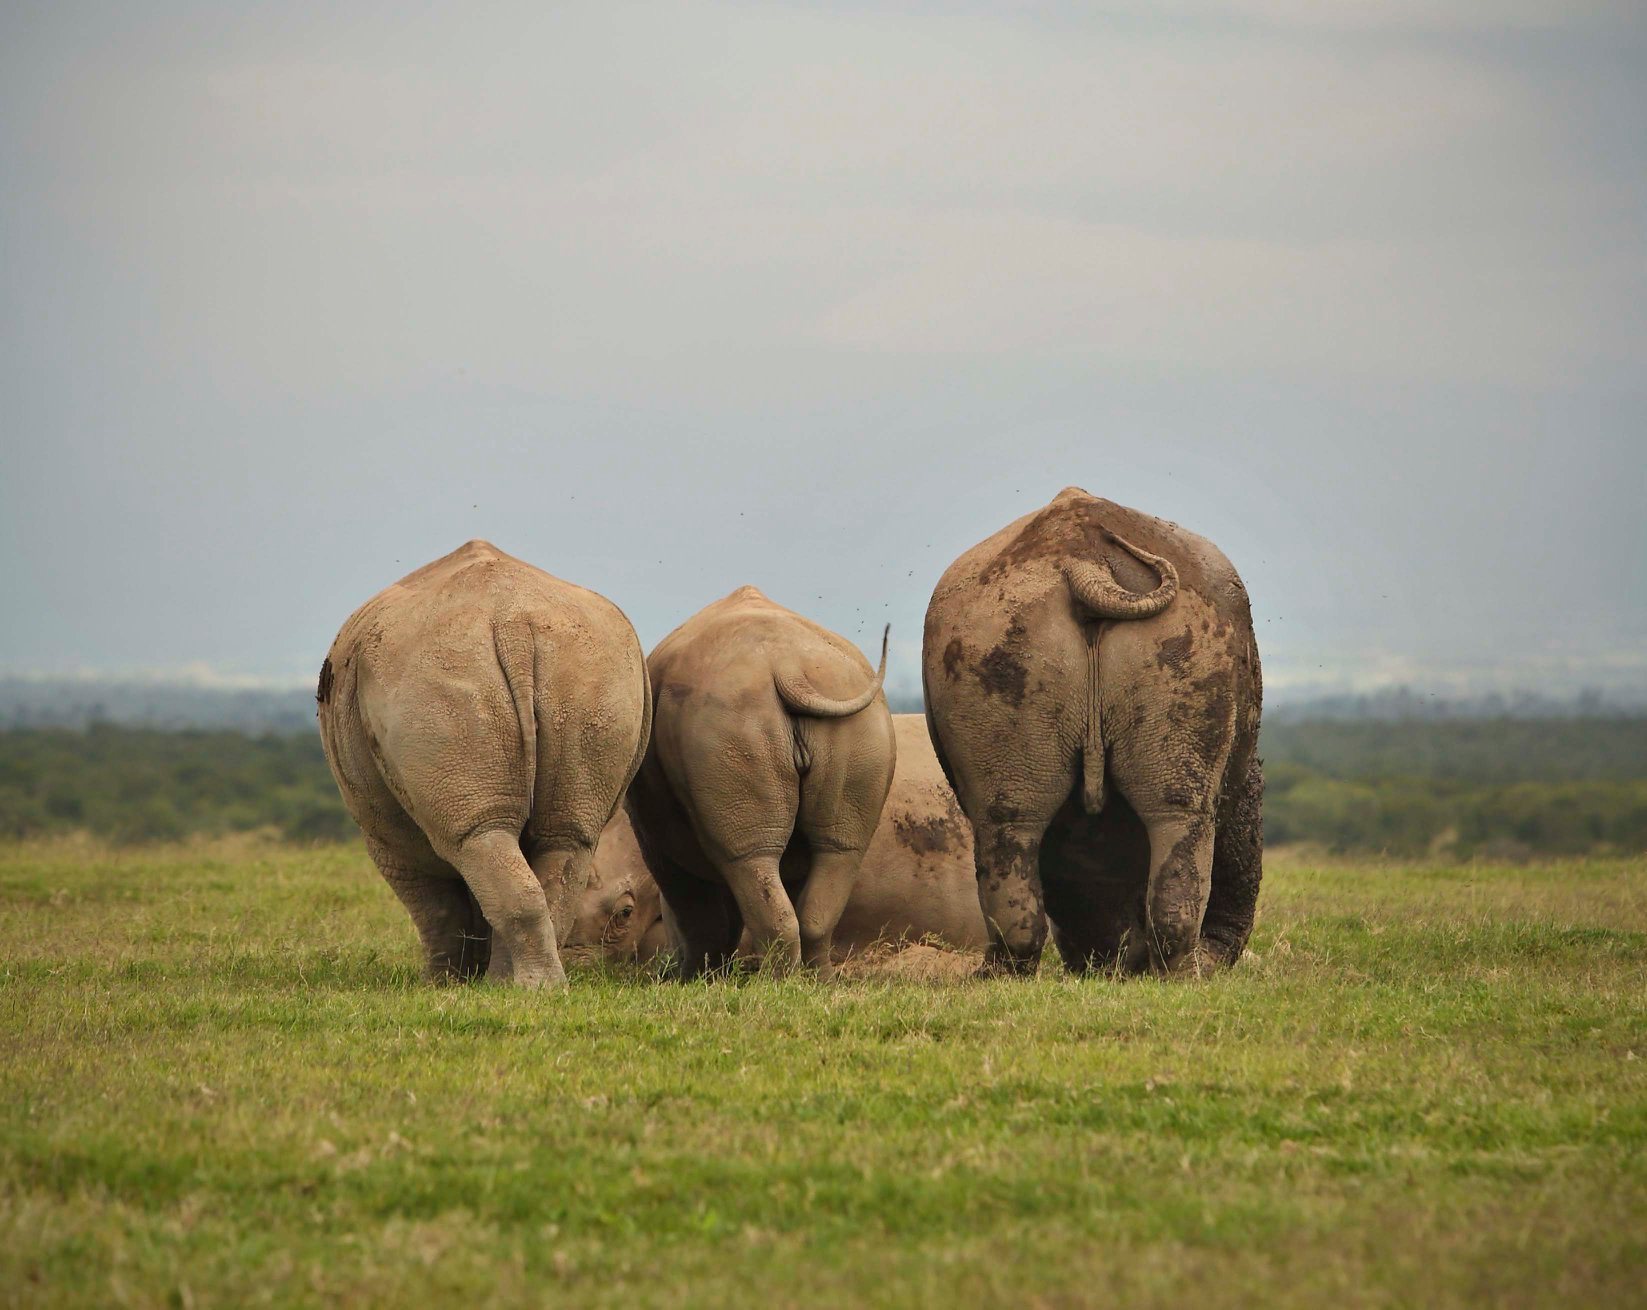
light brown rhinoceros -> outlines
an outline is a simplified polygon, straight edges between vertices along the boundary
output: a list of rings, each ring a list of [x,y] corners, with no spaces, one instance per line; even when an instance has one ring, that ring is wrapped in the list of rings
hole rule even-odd
[[[1071,488],[963,554],[940,578],[927,612],[923,646],[925,701],[935,749],[974,832],[981,901],[990,930],[989,967],[1024,972],[1036,968],[1050,921],[1065,967],[1196,972],[1236,961],[1251,931],[1261,874],[1263,780],[1257,754],[1262,680],[1247,594],[1234,567],[1214,545],[1179,526]]]
[[[369,854],[415,921],[430,977],[471,977],[483,970],[526,986],[557,985],[565,980],[558,949],[572,928],[572,909],[585,888],[596,842],[636,771],[648,737],[652,703],[639,641],[624,614],[597,594],[553,577],[481,541],[472,541],[386,588],[346,621],[322,666],[316,697],[323,745],[346,807],[364,833]]]
[[[745,926],[774,967],[789,967],[799,957],[825,975],[832,969],[832,937],[880,815],[894,769],[895,745],[884,694],[885,640],[878,674],[853,644],[745,586],[698,612],[658,644],[647,661],[657,711],[651,741],[626,803],[639,841],[668,908],[682,976],[692,977],[729,961]],[[780,860],[792,871],[787,885],[780,873]]]
[[[852,891],[834,931],[833,955],[837,964],[883,942],[924,941],[959,951],[982,951],[988,940],[978,897],[970,828],[939,768],[922,714],[892,715],[898,752],[893,782]],[[660,896],[645,866],[626,814],[621,809],[604,831],[595,855],[595,872],[579,910],[572,944],[599,948],[608,960],[646,960],[669,946]],[[754,945],[746,933],[739,950],[752,953]]]

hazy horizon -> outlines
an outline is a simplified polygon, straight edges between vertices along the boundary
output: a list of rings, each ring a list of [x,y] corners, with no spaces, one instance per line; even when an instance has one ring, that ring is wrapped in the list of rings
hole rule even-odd
[[[746,582],[871,648],[891,620],[894,689],[917,688],[921,618],[934,581],[956,554],[1072,483],[1181,523],[1219,543],[1247,579],[1271,686],[1639,690],[1647,685],[1647,20],[1628,4],[1249,0],[1201,5],[887,5],[431,6],[398,15],[363,5],[222,7],[169,0],[153,5],[21,4],[0,22],[0,600],[0,673],[131,672],[281,686],[308,681],[347,613],[408,570],[477,535],[616,601],[649,646],[701,605]]]

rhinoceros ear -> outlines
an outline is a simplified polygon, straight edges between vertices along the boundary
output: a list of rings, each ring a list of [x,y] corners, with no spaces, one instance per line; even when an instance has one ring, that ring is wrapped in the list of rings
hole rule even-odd
[[[1075,599],[1096,618],[1118,620],[1146,619],[1160,613],[1170,605],[1178,590],[1178,573],[1170,561],[1141,549],[1111,533],[1106,533],[1109,539],[1132,556],[1156,571],[1160,579],[1159,585],[1150,593],[1134,593],[1120,586],[1106,560],[1069,559],[1063,562],[1062,569]]]

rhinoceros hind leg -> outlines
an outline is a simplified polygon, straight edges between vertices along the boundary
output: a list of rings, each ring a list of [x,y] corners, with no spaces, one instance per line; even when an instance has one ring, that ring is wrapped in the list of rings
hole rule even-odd
[[[1200,934],[1210,892],[1216,823],[1211,813],[1173,812],[1143,816],[1150,843],[1150,866],[1146,904],[1146,930],[1152,966],[1163,973],[1201,974],[1213,963],[1200,949]]]
[[[1221,807],[1211,873],[1211,891],[1202,930],[1202,948],[1215,965],[1232,966],[1242,955],[1253,928],[1262,872],[1263,830],[1263,777],[1260,763],[1255,758]]]
[[[727,862],[720,869],[737,903],[755,950],[763,955],[768,966],[781,972],[792,968],[800,959],[800,930],[794,907],[781,880],[778,855],[755,855]]]
[[[488,969],[488,977],[494,981],[509,982],[513,977],[513,961],[507,944],[502,937],[494,934],[491,940],[490,959]],[[484,915],[480,915],[481,921],[484,922]]]
[[[827,978],[834,973],[833,952],[834,932],[857,881],[864,854],[861,850],[816,850],[811,851],[810,868],[798,901],[798,916],[802,956],[806,964]]]
[[[386,841],[367,836],[366,848],[375,865],[409,914],[418,933],[425,957],[425,976],[432,981],[468,980],[487,969],[492,931],[454,868],[437,858],[417,833],[418,841]]]
[[[463,877],[493,931],[493,938],[506,949],[511,968],[510,978],[515,984],[528,987],[557,987],[565,984],[565,974],[560,960],[545,893],[520,848],[518,835],[504,829],[491,829],[468,837],[450,855],[450,860]]]
[[[1033,974],[1038,967],[1048,929],[1039,870],[1039,854],[1045,823],[1030,825],[993,823],[976,825],[975,859],[980,904],[990,938],[982,968],[985,973]]]
[[[732,958],[743,930],[743,918],[733,895],[725,886],[697,878],[675,865],[654,861],[648,864],[663,895],[672,948],[677,953],[672,972],[684,981],[724,968]]]
[[[491,943],[491,931],[460,878],[450,875],[412,873],[392,868],[381,868],[384,877],[412,918],[425,953],[425,976],[432,981],[461,981],[475,978],[487,968]]]

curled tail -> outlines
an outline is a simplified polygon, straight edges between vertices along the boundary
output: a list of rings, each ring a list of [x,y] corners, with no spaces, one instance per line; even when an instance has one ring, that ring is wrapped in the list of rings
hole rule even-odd
[[[1137,547],[1112,533],[1105,533],[1108,540],[1157,573],[1160,583],[1149,593],[1134,593],[1120,586],[1106,560],[1069,559],[1063,562],[1062,570],[1076,603],[1096,620],[1087,633],[1088,671],[1088,703],[1082,765],[1082,804],[1087,813],[1097,814],[1104,806],[1105,752],[1102,733],[1099,675],[1099,656],[1103,621],[1142,620],[1162,613],[1176,597],[1179,579],[1172,562]]]
[[[803,674],[773,671],[774,685],[780,697],[791,711],[808,716],[834,718],[851,716],[866,708],[882,690],[886,668],[889,628],[889,624],[884,631],[880,663],[874,681],[858,696],[845,700],[832,699],[821,695],[808,683]]]
[[[1062,565],[1063,573],[1076,600],[1097,619],[1120,620],[1138,620],[1153,617],[1167,608],[1176,596],[1178,585],[1178,574],[1173,564],[1164,558],[1150,553],[1111,533],[1105,533],[1108,539],[1134,558],[1156,571],[1160,580],[1159,585],[1149,593],[1134,593],[1121,586],[1105,560],[1068,559]]]

